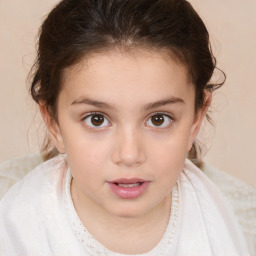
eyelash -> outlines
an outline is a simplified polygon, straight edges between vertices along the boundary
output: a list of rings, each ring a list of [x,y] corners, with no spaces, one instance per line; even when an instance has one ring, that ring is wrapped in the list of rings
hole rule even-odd
[[[98,116],[103,116],[104,120],[104,123],[106,119],[109,123],[111,123],[107,120],[109,119],[105,117],[105,114],[98,112],[91,112],[91,113],[85,116],[82,120],[85,122],[86,122],[86,120],[93,116],[100,115]],[[86,126],[90,128],[91,129],[98,129],[103,128],[106,126],[100,127],[102,126],[95,126],[86,124]],[[109,124],[108,126],[110,126]]]
[[[151,114],[145,123],[149,122],[150,120],[152,124],[151,118],[155,116],[163,116],[164,118],[164,123],[166,120],[166,118],[169,119],[169,124],[164,126],[165,127],[161,126],[149,126],[151,127],[158,128],[162,129],[167,128],[173,123],[174,119],[169,115],[164,113],[159,112]]]
[[[145,123],[147,127],[150,127],[163,129],[167,128],[173,123],[174,119],[169,115],[164,113],[158,112],[151,114]],[[163,116],[164,118],[164,123],[166,120],[166,118],[169,119],[169,124],[168,124],[163,127],[159,126],[155,126],[147,125],[147,122],[151,121],[152,124],[152,122],[151,118],[158,115],[159,116]],[[87,118],[88,119],[91,120],[88,118],[95,116],[102,116],[104,119],[104,125],[106,119],[109,124],[111,122],[106,118],[105,114],[104,114],[100,112],[91,112],[91,113],[85,116],[82,120],[86,123]],[[97,126],[86,124],[87,127],[89,127],[89,129],[98,129],[111,126],[112,125],[102,126]]]

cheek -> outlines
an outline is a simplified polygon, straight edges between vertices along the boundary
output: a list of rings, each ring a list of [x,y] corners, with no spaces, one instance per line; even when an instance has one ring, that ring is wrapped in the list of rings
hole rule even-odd
[[[151,142],[151,147],[150,153],[150,165],[155,167],[154,169],[158,170],[158,174],[164,180],[167,176],[175,183],[184,164],[184,160],[186,156],[187,150],[188,137],[186,133],[180,133],[182,134],[175,133],[167,138],[161,143],[158,141]]]
[[[106,140],[106,136],[102,136],[101,134],[96,134],[89,133],[80,125],[75,125],[70,129],[66,129],[63,132],[63,138],[65,146],[66,152],[68,156],[77,157],[79,160],[87,162],[88,161],[97,163],[102,158],[104,158],[108,150],[108,144]]]
[[[172,159],[182,158],[186,155],[188,142],[189,140],[189,133],[187,130],[183,132],[179,130],[177,130],[177,131],[165,136],[160,139],[159,138],[155,138],[148,143],[148,147],[150,148],[150,152],[153,158],[156,157],[154,158],[162,159],[164,163],[165,162],[172,161]]]
[[[108,144],[104,143],[104,140],[99,141],[94,139],[91,139],[86,136],[80,136],[77,140],[73,137],[66,141],[66,146],[69,165],[72,171],[72,175],[80,180],[86,180],[90,179],[93,182],[101,173],[106,162],[109,157],[109,151]]]
[[[102,178],[102,164],[99,163],[99,159],[91,152],[85,152],[84,154],[78,155],[73,156],[71,155],[68,156],[68,163],[73,177],[76,181],[76,182],[83,191],[86,188],[91,188],[95,187]]]
[[[91,145],[89,143],[85,143],[85,144],[79,147],[75,147],[74,146],[73,151],[71,147],[68,153],[69,158],[73,158],[72,162],[75,163],[73,164],[78,163],[80,168],[85,167],[90,167],[94,169],[98,169],[106,160],[108,157],[108,150],[104,147],[103,146]]]

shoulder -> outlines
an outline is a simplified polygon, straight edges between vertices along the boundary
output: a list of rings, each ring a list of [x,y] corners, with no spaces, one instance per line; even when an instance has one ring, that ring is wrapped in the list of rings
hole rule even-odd
[[[186,159],[184,168],[181,175],[180,180],[181,193],[185,199],[187,198],[186,202],[189,207],[188,211],[192,209],[196,211],[196,205],[198,209],[196,214],[197,216],[201,215],[204,222],[205,229],[211,243],[215,244],[215,248],[220,248],[223,250],[226,245],[232,245],[240,255],[248,255],[241,253],[246,251],[247,246],[245,241],[245,237],[240,225],[239,225],[237,216],[235,214],[234,207],[220,188],[214,179],[209,178],[213,175],[207,175],[201,170],[193,164],[190,160]],[[225,177],[224,173],[219,172],[218,175]],[[216,234],[221,234],[217,239]],[[226,241],[224,247],[223,241]]]
[[[204,162],[201,168],[204,174],[212,180],[217,186],[221,191],[231,206],[241,226],[249,247],[251,250],[256,252],[256,198],[256,189],[247,184],[243,181],[224,172]]]
[[[30,172],[21,180],[14,185],[6,194],[0,202],[0,244],[2,255],[47,255],[84,255],[81,245],[77,241],[66,216],[64,196],[65,191],[64,187],[67,170],[67,166],[66,157],[59,156],[40,165]]]
[[[5,195],[0,202],[0,219],[2,220],[7,218],[17,218],[17,214],[21,215],[23,213],[29,211],[39,211],[40,208],[42,208],[42,201],[47,200],[57,194],[59,189],[60,192],[62,188],[63,179],[66,169],[66,161],[61,155],[55,158],[41,164],[33,170],[27,174],[24,178],[16,183]]]
[[[224,192],[221,188],[220,184],[214,179],[211,177],[214,175],[209,175],[209,173],[202,170],[193,164],[190,160],[186,159],[183,171],[180,179],[182,184],[183,184],[184,190],[189,190],[187,189],[192,188],[197,195],[198,200],[201,200],[201,203],[208,204],[213,203],[212,206],[220,207],[224,207],[225,209],[233,208]],[[226,175],[223,173],[219,172],[215,174],[219,176],[219,179],[224,180]],[[232,209],[233,213],[234,209]]]
[[[39,154],[29,154],[24,156],[11,159],[0,164],[0,199],[4,196],[9,189],[17,182],[20,180],[27,174],[37,166],[43,162],[42,156]]]

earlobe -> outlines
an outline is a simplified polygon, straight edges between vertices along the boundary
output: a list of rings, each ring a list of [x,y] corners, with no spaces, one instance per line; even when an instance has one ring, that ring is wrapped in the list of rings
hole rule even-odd
[[[205,89],[204,96],[204,106],[200,109],[198,111],[195,116],[193,124],[191,128],[190,136],[189,138],[188,147],[187,151],[190,151],[192,147],[198,133],[202,122],[204,118],[211,103],[212,98],[212,94],[210,91],[206,90]]]
[[[55,146],[58,150],[61,153],[65,153],[65,150],[62,135],[59,126],[47,109],[44,103],[39,103],[40,112],[47,127],[48,131]]]

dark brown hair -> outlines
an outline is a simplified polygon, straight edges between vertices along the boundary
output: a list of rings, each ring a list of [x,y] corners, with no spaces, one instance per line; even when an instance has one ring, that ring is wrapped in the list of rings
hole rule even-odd
[[[58,95],[61,89],[61,80],[64,69],[78,63],[85,56],[89,54],[116,48],[124,49],[141,48],[169,51],[176,60],[186,66],[190,78],[195,87],[195,111],[204,106],[204,90],[214,90],[220,87],[224,82],[213,84],[209,82],[216,67],[216,62],[211,50],[208,32],[203,22],[189,2],[182,0],[63,0],[58,3],[45,20],[40,29],[37,58],[33,68],[33,79],[31,85],[31,94],[36,103],[43,102],[51,115],[57,122],[57,113],[56,104]],[[57,153],[56,149],[52,148],[46,143],[43,150],[47,159]],[[191,158],[197,158],[198,149],[195,143],[191,152]]]

